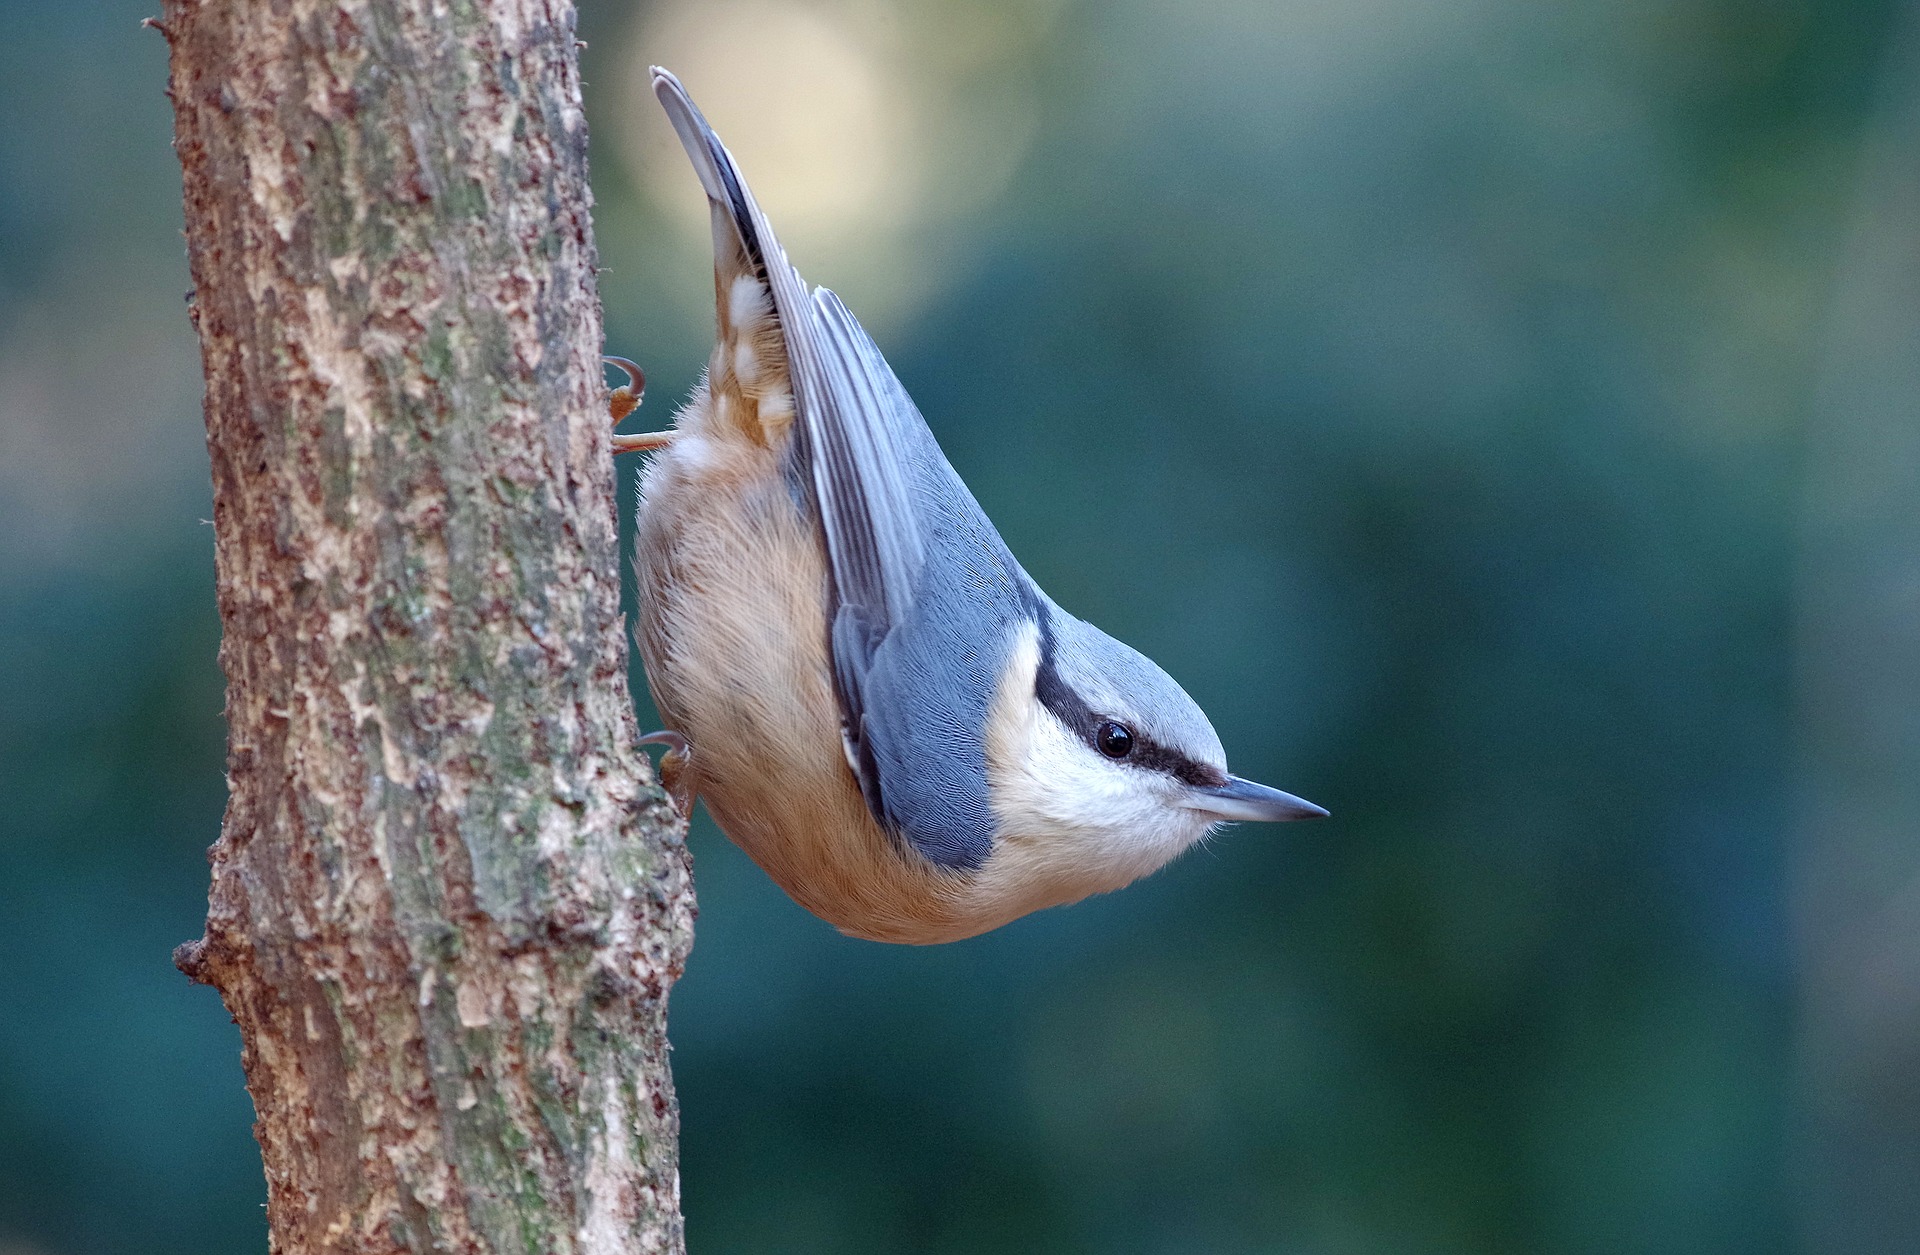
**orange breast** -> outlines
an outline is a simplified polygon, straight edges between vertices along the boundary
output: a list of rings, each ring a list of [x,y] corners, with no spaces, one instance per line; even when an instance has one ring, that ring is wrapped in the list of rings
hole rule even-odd
[[[941,942],[978,931],[967,907],[969,875],[935,867],[895,841],[874,822],[845,756],[828,652],[826,558],[816,525],[795,506],[780,472],[778,451],[741,437],[733,423],[711,422],[703,395],[679,419],[675,443],[652,459],[643,478],[635,553],[640,591],[639,647],[654,697],[664,719],[691,744],[690,780],[724,831],[802,906],[847,932],[880,941]]]

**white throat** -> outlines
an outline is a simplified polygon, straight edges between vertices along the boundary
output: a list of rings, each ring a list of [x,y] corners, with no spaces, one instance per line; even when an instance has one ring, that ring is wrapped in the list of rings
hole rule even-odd
[[[1039,702],[1034,689],[1041,655],[1037,625],[1021,625],[989,714],[986,732],[987,778],[999,830],[994,850],[981,876],[999,892],[1061,903],[1116,889],[1160,868],[1203,836],[1214,821],[1180,804],[1183,786],[1170,778],[1104,758],[1083,742]]]

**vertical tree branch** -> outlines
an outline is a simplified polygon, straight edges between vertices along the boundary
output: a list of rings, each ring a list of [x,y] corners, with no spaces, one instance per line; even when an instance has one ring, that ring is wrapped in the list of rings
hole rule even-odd
[[[676,1115],[664,1048],[665,1000],[691,939],[691,893],[680,829],[632,745],[586,162],[573,13],[566,0],[167,0],[165,17],[197,325],[203,343],[230,742],[230,801],[214,864],[206,939],[180,948],[182,970],[217,987],[242,1031],[275,1251],[679,1252]]]

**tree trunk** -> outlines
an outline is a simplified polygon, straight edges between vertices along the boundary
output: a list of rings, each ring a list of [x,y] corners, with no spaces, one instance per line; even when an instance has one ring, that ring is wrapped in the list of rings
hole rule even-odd
[[[566,0],[167,0],[165,17],[197,325],[203,345],[229,732],[229,808],[216,846],[206,938],[180,948],[180,968],[217,988],[238,1024],[267,1176],[271,1248],[278,1252],[680,1252],[676,1118],[664,1037],[665,1000],[691,940],[692,898],[681,828],[635,749],[618,594],[618,557],[574,17]]]

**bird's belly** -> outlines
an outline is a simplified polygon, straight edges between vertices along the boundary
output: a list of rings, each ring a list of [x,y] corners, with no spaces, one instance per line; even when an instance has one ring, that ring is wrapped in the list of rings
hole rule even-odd
[[[847,933],[877,940],[918,943],[952,940],[992,928],[1011,917],[974,905],[971,874],[935,866],[890,837],[875,823],[846,760],[828,653],[826,562],[815,523],[792,501],[773,452],[748,442],[693,434],[682,421],[682,438],[652,461],[643,479],[635,558],[640,587],[638,643],[654,698],[667,724],[690,742],[692,784],[724,831],[801,905]]]

